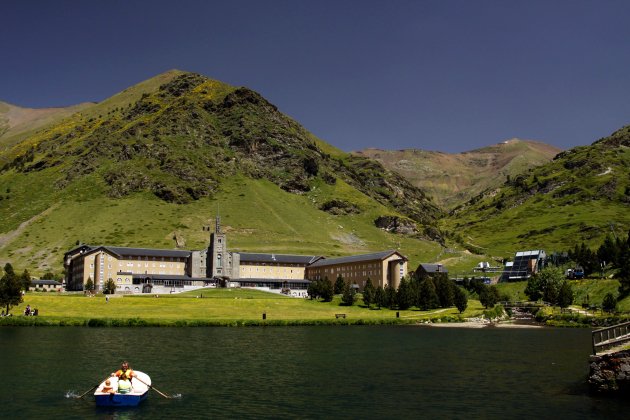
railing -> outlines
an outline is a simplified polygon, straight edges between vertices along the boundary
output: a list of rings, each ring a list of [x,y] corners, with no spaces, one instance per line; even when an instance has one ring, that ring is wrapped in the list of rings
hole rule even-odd
[[[612,326],[595,330],[592,332],[593,354],[607,350],[625,343],[630,342],[630,321]]]
[[[500,302],[497,302],[506,308],[539,308],[549,306],[551,304],[544,302],[518,301],[517,302],[509,301],[504,301]]]

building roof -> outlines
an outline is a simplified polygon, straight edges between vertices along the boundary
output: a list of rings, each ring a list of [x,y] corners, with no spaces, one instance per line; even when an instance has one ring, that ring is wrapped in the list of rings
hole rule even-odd
[[[310,265],[312,267],[320,267],[343,264],[354,263],[369,261],[379,260],[381,261],[397,253],[403,260],[407,260],[407,258],[401,254],[394,250],[388,250],[375,253],[366,254],[351,256],[325,259],[321,259]]]
[[[284,263],[308,265],[313,263],[324,257],[318,256],[288,255],[286,254],[273,254],[251,253],[243,253],[239,252],[241,264],[243,262],[273,263]]]
[[[81,253],[86,254],[100,250],[104,250],[109,252],[120,258],[124,256],[139,257],[137,256],[158,257],[188,258],[191,254],[191,251],[183,250],[169,250],[159,249],[137,248],[105,246],[82,246],[66,253],[66,255],[81,249]]]
[[[229,281],[234,283],[238,282],[239,283],[292,283],[306,284],[310,283],[310,280],[304,279],[281,279],[259,278],[240,278],[238,279],[230,279]]]
[[[43,280],[31,280],[31,284],[34,285],[47,285],[60,286],[63,284],[55,280],[45,279],[41,279]]]
[[[202,278],[192,277],[185,275],[156,274],[146,274],[134,273],[132,275],[133,279],[139,279],[141,280],[145,279],[164,280],[181,280],[202,281],[211,281],[211,278]]]
[[[530,250],[528,251],[522,251],[516,252],[515,256],[518,257],[534,256],[536,257],[541,256],[545,257],[545,251],[543,250]]]
[[[424,270],[427,273],[439,273],[437,272],[444,273],[448,273],[448,270],[444,265],[440,264],[435,264],[421,263],[420,265]]]

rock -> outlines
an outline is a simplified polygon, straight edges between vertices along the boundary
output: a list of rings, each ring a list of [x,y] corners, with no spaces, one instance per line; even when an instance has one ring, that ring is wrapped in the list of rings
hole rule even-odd
[[[608,354],[591,356],[590,360],[590,369],[588,382],[592,392],[600,394],[619,394],[626,395],[630,393],[630,349],[622,351]]]
[[[375,226],[393,233],[396,233],[408,235],[416,234],[418,231],[415,222],[411,220],[402,218],[397,216],[379,216],[374,222]]]

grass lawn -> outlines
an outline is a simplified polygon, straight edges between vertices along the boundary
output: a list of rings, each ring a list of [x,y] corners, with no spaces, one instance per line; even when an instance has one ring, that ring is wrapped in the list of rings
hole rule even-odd
[[[27,293],[22,304],[12,309],[14,316],[21,316],[27,304],[38,309],[40,316],[27,319],[38,318],[37,323],[48,322],[55,324],[82,325],[91,320],[102,320],[111,324],[111,320],[140,320],[150,325],[180,325],[188,323],[227,325],[246,323],[262,323],[262,314],[266,313],[266,322],[271,324],[275,322],[294,323],[411,323],[423,320],[442,318],[456,319],[460,315],[455,307],[428,311],[410,310],[400,311],[385,309],[368,309],[357,304],[350,307],[340,305],[340,297],[336,296],[333,301],[327,303],[305,299],[293,298],[271,293],[246,289],[214,289],[210,288],[175,295],[145,296],[130,296],[110,297],[108,303],[104,296],[89,297],[75,294]],[[482,315],[483,308],[478,301],[471,300],[461,317],[473,317]],[[346,313],[346,319],[336,319],[335,314]],[[400,312],[400,318],[396,318],[396,312]],[[196,297],[203,294],[203,298]]]

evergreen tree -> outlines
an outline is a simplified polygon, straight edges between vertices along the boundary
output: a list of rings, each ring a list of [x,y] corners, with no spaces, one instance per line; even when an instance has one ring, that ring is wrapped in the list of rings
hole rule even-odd
[[[558,305],[562,308],[566,308],[572,304],[574,299],[574,293],[571,286],[568,281],[564,280],[561,284],[557,300]]]
[[[461,287],[455,286],[453,290],[453,297],[454,303],[460,313],[461,314],[467,307],[468,298],[467,294],[463,288]]]
[[[94,290],[94,283],[91,277],[88,277],[88,278],[84,286],[84,290],[91,292],[95,291]]]
[[[611,293],[607,293],[604,297],[602,304],[602,309],[607,312],[610,313],[615,312],[617,304],[617,300],[613,294]]]
[[[22,285],[23,291],[27,292],[31,286],[31,276],[27,269],[25,269],[19,279]]]
[[[364,287],[362,295],[364,304],[369,308],[370,306],[374,301],[375,290],[370,278],[368,278]]]
[[[479,295],[479,301],[486,309],[490,307],[494,307],[499,300],[499,296],[498,289],[493,285],[489,286],[485,284]]]
[[[336,280],[334,286],[334,294],[339,294],[343,293],[344,289],[346,283],[341,275],[339,275]]]
[[[321,281],[319,293],[324,302],[331,302],[333,298],[334,294],[333,286],[330,280],[326,277],[325,277],[323,281]]]
[[[386,307],[393,310],[396,305],[396,291],[391,285],[387,284],[384,289],[384,293],[385,297],[384,302]]]
[[[349,281],[347,282],[345,282],[345,283],[341,300],[342,300],[342,304],[346,306],[351,306],[354,304],[355,300],[355,292],[353,288],[351,286]]]
[[[377,306],[379,310],[382,306],[385,306],[385,293],[383,288],[379,285],[375,290],[374,297],[374,302]]]
[[[630,294],[630,247],[626,247],[621,254],[619,260],[619,270],[616,276],[620,283],[619,290],[619,300],[623,299]]]
[[[399,309],[403,310],[407,310],[413,305],[413,301],[411,293],[411,289],[409,281],[403,277],[401,280],[396,296],[396,301]]]
[[[619,247],[619,241],[615,241],[611,235],[607,235],[607,237],[599,248],[597,252],[597,257],[600,262],[605,262],[609,264],[617,265],[619,261],[619,254],[621,250]]]
[[[9,314],[10,308],[13,306],[19,305],[23,300],[22,289],[22,283],[15,273],[11,264],[7,263],[4,268],[4,274],[0,280],[0,307],[6,307],[5,314]]]
[[[117,286],[113,279],[110,278],[105,282],[103,292],[105,294],[114,294],[117,287]]]
[[[434,283],[431,277],[426,277],[421,281],[419,285],[417,306],[422,310],[427,310],[434,309],[439,307],[439,300]]]
[[[454,294],[453,288],[455,287],[452,281],[448,279],[447,275],[445,273],[441,273],[436,275],[433,280],[438,298],[440,307],[445,308],[449,307],[453,305],[453,292]]]

